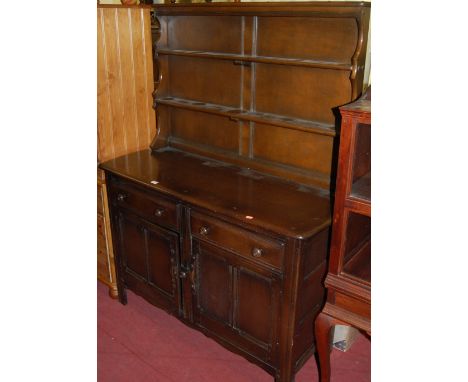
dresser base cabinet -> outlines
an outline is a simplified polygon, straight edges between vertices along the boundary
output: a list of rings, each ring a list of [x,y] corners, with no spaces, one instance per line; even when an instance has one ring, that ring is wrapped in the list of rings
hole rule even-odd
[[[202,159],[182,153],[172,153],[184,157],[187,170],[171,176],[174,181],[187,182],[179,189],[165,189],[148,181],[133,181],[123,176],[120,166],[114,162],[113,172],[107,171],[112,226],[118,278],[119,299],[123,304],[127,303],[125,290],[129,289],[230,349],[262,367],[279,381],[292,381],[296,372],[315,351],[313,323],[322,305],[324,297],[323,279],[325,275],[330,220],[328,215],[329,197],[316,190],[298,191],[296,185],[272,177],[258,178],[244,178],[240,168],[231,168],[231,176],[224,178],[226,189],[234,189],[241,180],[254,192],[267,186],[272,193],[261,194],[249,205],[239,200],[239,209],[248,208],[251,214],[236,218],[227,211],[214,210],[205,207],[215,200],[224,205],[229,203],[236,189],[225,194],[205,182],[196,185],[187,173],[193,169],[193,163],[203,163]],[[322,212],[324,216],[314,224],[301,225],[302,202]],[[283,217],[281,202],[277,202],[277,209],[270,207],[278,194],[286,198],[302,199]],[[133,155],[140,160],[146,156],[153,161],[153,169],[165,167],[164,155],[139,152]],[[297,220],[297,227],[283,225],[264,229],[264,214],[271,215],[273,221],[288,223],[289,219]],[[206,168],[219,172],[219,167],[211,166]],[[249,216],[258,221],[248,224]],[[203,183],[204,190],[194,190]],[[291,232],[304,226],[307,230]],[[191,188],[190,194],[183,192]]]

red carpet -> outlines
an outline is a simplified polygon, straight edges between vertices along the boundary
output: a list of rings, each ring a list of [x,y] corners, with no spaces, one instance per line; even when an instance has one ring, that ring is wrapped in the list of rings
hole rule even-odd
[[[99,382],[272,382],[274,378],[260,368],[250,363],[241,357],[230,352],[202,334],[187,327],[175,318],[163,311],[154,307],[138,296],[128,290],[128,305],[124,306],[109,297],[107,287],[98,282],[98,309],[97,321],[98,325],[97,374]],[[361,335],[346,354],[334,349],[332,353],[332,382],[370,382],[370,341]],[[318,375],[316,362],[313,356],[296,375],[296,382],[318,382]]]

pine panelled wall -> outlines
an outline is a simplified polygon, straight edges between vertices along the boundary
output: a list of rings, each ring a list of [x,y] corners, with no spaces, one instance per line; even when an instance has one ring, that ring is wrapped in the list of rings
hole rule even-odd
[[[152,92],[154,88],[152,54],[151,31],[149,8],[127,8],[98,8],[98,103],[98,143],[99,147],[98,158],[101,162],[131,152],[137,151],[148,147],[155,132],[155,114],[152,108]]]
[[[98,7],[97,11],[98,77],[97,85],[98,162],[102,162],[125,154],[148,148],[156,129],[155,114],[152,108],[152,93],[154,89],[150,13],[150,9],[141,7]],[[98,255],[97,277],[109,286],[109,292],[112,297],[117,297],[117,291],[107,201],[107,192],[103,172],[98,169],[98,211],[97,215],[98,239],[97,251]]]

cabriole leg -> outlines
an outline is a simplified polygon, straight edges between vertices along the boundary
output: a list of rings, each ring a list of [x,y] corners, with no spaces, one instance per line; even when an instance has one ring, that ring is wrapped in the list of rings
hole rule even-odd
[[[318,353],[319,364],[320,382],[330,382],[330,353],[332,348],[331,345],[331,328],[333,328],[335,324],[334,319],[326,314],[322,312],[317,317],[315,323],[315,332],[317,353]]]

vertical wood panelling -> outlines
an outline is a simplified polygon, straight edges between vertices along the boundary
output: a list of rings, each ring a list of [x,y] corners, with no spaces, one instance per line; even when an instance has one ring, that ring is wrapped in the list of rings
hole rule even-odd
[[[116,24],[118,40],[119,73],[121,89],[125,106],[123,109],[124,130],[124,146],[126,152],[134,151],[138,146],[138,129],[130,129],[128,130],[124,127],[134,125],[138,126],[136,116],[136,105],[135,101],[136,97],[135,90],[133,83],[127,79],[134,77],[134,70],[132,48],[132,27],[130,15],[130,9],[126,9],[121,12],[116,11]]]
[[[103,19],[103,12],[98,8],[97,27],[98,34],[97,47],[98,67],[97,96],[98,142],[98,160],[102,157],[111,157],[115,156],[114,151],[114,145],[112,141],[112,116],[109,93],[109,86],[107,78],[107,56],[105,40],[105,33]],[[107,148],[105,156],[102,148]]]
[[[155,115],[151,106],[152,102],[153,80],[150,21],[149,9],[123,8],[98,8],[98,146],[98,161],[104,161],[128,153],[148,148],[155,133]]]

